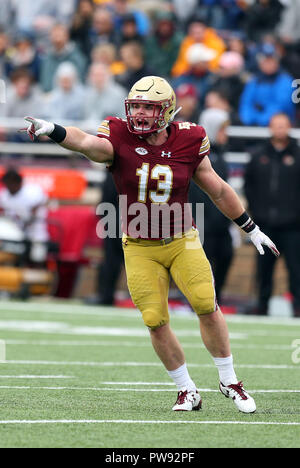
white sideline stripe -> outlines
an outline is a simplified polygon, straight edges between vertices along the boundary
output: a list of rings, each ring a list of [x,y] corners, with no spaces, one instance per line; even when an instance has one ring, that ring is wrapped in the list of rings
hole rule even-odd
[[[206,421],[202,421],[162,420],[76,420],[71,420],[0,420],[0,425],[5,424],[177,424],[214,424],[221,425],[219,424],[234,425],[274,425],[299,426],[300,424],[299,422],[286,422],[248,421],[216,421],[210,420]]]
[[[55,346],[89,346],[93,347],[102,346],[112,346],[137,347],[144,347],[151,348],[151,342],[147,340],[147,342],[127,341],[86,341],[82,340],[78,341],[68,340],[63,341],[51,340],[42,340],[38,341],[7,339],[9,340],[5,340],[7,345],[20,345]],[[258,345],[244,344],[232,343],[231,346],[232,348],[241,349],[260,349],[276,351],[276,350],[281,351],[285,350],[290,351],[293,349],[291,345]],[[181,343],[184,348],[199,349],[205,349],[205,347],[200,341],[200,335],[199,338],[199,343]]]
[[[0,373],[0,379],[71,379],[74,378],[70,376],[58,375],[1,375]]]
[[[160,367],[163,365],[159,362],[91,362],[69,361],[45,361],[23,360],[8,360],[2,364],[6,364],[25,365],[23,364],[32,365],[65,365],[76,366],[99,367]],[[300,370],[300,366],[294,365],[274,365],[268,364],[264,365],[248,364],[235,364],[235,368],[256,369],[273,369]],[[215,364],[199,364],[191,363],[187,366],[197,368],[215,368]]]
[[[164,389],[158,388],[154,389],[144,388],[137,388],[97,387],[73,387],[67,386],[63,387],[53,386],[12,386],[7,385],[3,386],[0,386],[0,389],[28,390],[65,390],[72,391],[76,390],[81,391],[114,392],[160,392],[158,393],[166,392],[171,392],[176,393],[176,389],[173,388],[169,389]],[[248,392],[253,394],[256,393],[300,393],[300,390],[270,389],[272,390],[247,390]],[[198,388],[199,393],[219,393],[219,389],[202,388]]]

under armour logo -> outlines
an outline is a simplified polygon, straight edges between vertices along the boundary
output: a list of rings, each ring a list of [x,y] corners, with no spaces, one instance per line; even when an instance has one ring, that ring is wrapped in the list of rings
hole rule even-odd
[[[167,156],[169,159],[171,156],[171,152],[167,152],[163,151],[161,153],[162,158],[163,157]]]

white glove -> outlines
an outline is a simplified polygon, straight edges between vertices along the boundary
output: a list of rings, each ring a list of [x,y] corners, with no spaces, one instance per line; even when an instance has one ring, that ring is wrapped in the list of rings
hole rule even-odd
[[[261,255],[264,255],[264,250],[262,246],[263,245],[267,245],[265,246],[269,247],[273,254],[277,257],[281,254],[280,253],[273,242],[272,242],[270,238],[262,232],[258,226],[257,225],[251,233],[250,231],[250,238],[252,242],[255,246]]]
[[[26,131],[32,141],[34,141],[35,137],[46,135],[49,136],[54,130],[54,123],[48,122],[44,120],[40,119],[36,119],[31,117],[24,117],[25,121],[29,122],[30,125],[26,128],[25,129],[21,129],[21,131]]]

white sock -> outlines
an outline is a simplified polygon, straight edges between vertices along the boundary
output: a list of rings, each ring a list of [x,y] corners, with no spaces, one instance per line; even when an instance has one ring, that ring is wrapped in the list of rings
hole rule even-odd
[[[172,371],[167,371],[169,375],[177,386],[178,391],[183,389],[184,388],[185,388],[189,391],[196,391],[196,386],[190,377],[188,372],[186,363],[183,364],[183,365],[176,369]]]
[[[239,383],[238,382],[234,369],[233,364],[233,358],[231,354],[229,357],[221,358],[213,358],[214,361],[219,373],[219,378],[221,383],[226,386],[227,385]]]

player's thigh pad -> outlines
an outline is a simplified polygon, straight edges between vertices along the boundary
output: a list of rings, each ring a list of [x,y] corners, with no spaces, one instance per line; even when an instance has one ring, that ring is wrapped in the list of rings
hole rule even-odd
[[[134,244],[129,241],[127,245],[123,245],[128,288],[133,301],[142,314],[143,320],[146,326],[152,329],[155,329],[169,322],[168,304],[169,274],[167,269],[151,257],[151,247],[145,247]]]
[[[214,280],[210,264],[206,256],[198,236],[198,232],[196,230],[192,235],[190,239],[181,239],[182,247],[172,264],[171,269],[171,273],[174,280],[190,303],[194,311],[199,315],[213,313],[216,309],[216,301],[214,284]]]

